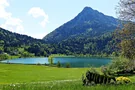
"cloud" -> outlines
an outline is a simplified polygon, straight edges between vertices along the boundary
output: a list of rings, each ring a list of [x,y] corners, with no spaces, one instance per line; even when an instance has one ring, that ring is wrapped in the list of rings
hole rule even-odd
[[[0,17],[2,20],[3,18],[5,22],[1,25],[0,26],[1,27],[5,29],[7,29],[13,32],[22,33],[23,33],[24,29],[22,24],[22,20],[18,18],[12,17],[12,13],[11,12],[7,12],[6,9],[9,5],[10,4],[6,1],[8,0],[0,0]]]
[[[44,20],[40,22],[40,25],[43,27],[45,27],[46,23],[48,23],[48,16],[44,11],[44,10],[39,7],[35,7],[31,8],[28,12],[28,14],[33,16],[34,18],[43,17],[44,19]]]
[[[5,0],[0,0],[0,18],[2,18],[6,19],[12,15],[11,13],[5,11],[5,8],[9,6],[9,3]]]
[[[23,23],[21,22],[23,21],[18,18],[12,18],[14,17],[10,18],[12,17],[8,18],[8,20],[6,20],[6,22],[0,26],[11,31],[19,33],[23,33],[24,29],[21,23]]]

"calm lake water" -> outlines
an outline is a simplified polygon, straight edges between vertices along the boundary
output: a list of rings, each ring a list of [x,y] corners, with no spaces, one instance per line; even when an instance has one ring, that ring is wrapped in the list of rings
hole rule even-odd
[[[70,66],[73,67],[91,67],[89,66],[99,67],[103,65],[106,65],[111,62],[111,59],[109,58],[97,58],[89,57],[91,58],[81,57],[56,57],[58,58],[54,58],[54,64],[58,64],[57,63],[59,60],[60,62],[64,68],[66,64],[66,63],[70,63]],[[38,63],[43,64],[47,63],[45,64],[49,64],[48,59],[49,58],[17,58],[19,59],[5,60],[0,62],[7,63],[11,63],[26,64],[37,64]]]

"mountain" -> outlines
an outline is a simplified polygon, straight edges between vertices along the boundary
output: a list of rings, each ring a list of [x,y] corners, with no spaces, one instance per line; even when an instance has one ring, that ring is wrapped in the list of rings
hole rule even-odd
[[[11,32],[2,28],[0,28],[0,39],[1,45],[3,41],[4,46],[12,46],[17,47],[24,46],[27,45],[25,46],[30,45],[31,45],[35,43],[44,43],[44,41],[39,39],[36,39],[26,35],[23,35]]]
[[[25,35],[23,35],[11,32],[2,28],[0,28],[0,54],[4,53],[8,53],[6,54],[12,55],[28,57],[32,55],[33,56],[47,56],[52,53],[54,53],[53,49],[52,51],[53,47],[54,46],[45,43],[43,40],[33,38],[29,36]]]
[[[59,27],[55,30],[49,34],[42,40],[33,38],[26,35],[23,35],[11,32],[7,30],[0,28],[0,54],[6,53],[9,55],[13,55],[22,57],[37,56],[48,56],[51,54],[59,54],[74,55],[78,54],[89,55],[108,55],[113,53],[114,52],[118,52],[117,44],[119,41],[114,38],[113,33],[113,32],[116,28],[118,24],[118,20],[110,16],[105,15],[89,7],[85,7],[82,11],[82,12],[78,14],[75,18]]]
[[[93,10],[93,9],[89,7],[85,7],[75,18],[59,27],[52,32],[47,35],[43,38],[44,41],[48,43],[59,43],[70,38],[77,37],[85,37],[85,38],[100,36],[108,32],[112,32],[113,31],[117,28],[118,22],[118,20],[117,19],[110,16],[104,15],[103,13],[96,11],[98,10]]]
[[[115,51],[117,50],[116,43],[117,45],[117,41],[114,39],[113,38],[113,34],[111,33],[107,33],[100,36],[94,37],[87,37],[87,38],[82,35],[79,35],[75,37],[71,37],[65,40],[64,40],[57,44],[46,44],[43,40],[37,39],[35,39],[26,35],[16,34],[18,33],[13,33],[7,30],[0,28],[0,56],[2,53],[6,53],[10,55],[13,55],[21,57],[41,56],[48,56],[51,54],[62,54],[71,55],[82,54],[87,55],[85,54],[95,55],[99,55],[106,54],[104,53],[110,54]]]

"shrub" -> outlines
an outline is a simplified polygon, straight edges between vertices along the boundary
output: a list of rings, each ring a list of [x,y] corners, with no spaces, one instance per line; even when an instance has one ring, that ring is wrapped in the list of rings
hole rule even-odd
[[[92,67],[88,70],[93,73],[99,74],[99,72],[94,68]]]
[[[35,65],[41,65],[39,62]]]
[[[107,67],[103,66],[101,67],[101,71],[106,77],[109,73],[109,71]]]
[[[61,66],[61,65],[60,61],[58,61],[57,66],[59,69]]]
[[[108,68],[109,70],[114,72],[115,74],[115,72],[124,71],[129,71],[133,70],[134,66],[130,60],[122,57],[118,57],[118,58],[113,59],[111,64],[109,64]],[[123,72],[123,74],[124,74],[124,73]]]
[[[9,58],[9,55],[7,54],[0,54],[0,60],[5,60]]]
[[[66,68],[70,68],[70,63],[66,63]]]
[[[43,65],[47,66],[49,64],[46,63]]]

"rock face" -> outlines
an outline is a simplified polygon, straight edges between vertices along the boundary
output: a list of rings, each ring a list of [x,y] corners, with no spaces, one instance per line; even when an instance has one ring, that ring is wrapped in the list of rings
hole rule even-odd
[[[48,43],[58,43],[64,40],[68,40],[66,39],[74,37],[78,36],[77,37],[81,35],[81,36],[83,35],[85,37],[94,37],[105,34],[105,33],[114,31],[116,28],[118,24],[118,20],[117,19],[110,16],[104,15],[103,13],[96,11],[98,10],[93,10],[93,9],[89,7],[85,7],[75,18],[59,27],[52,32],[45,36],[43,39],[44,40]]]

